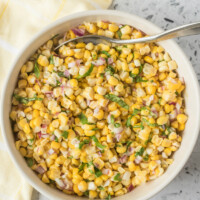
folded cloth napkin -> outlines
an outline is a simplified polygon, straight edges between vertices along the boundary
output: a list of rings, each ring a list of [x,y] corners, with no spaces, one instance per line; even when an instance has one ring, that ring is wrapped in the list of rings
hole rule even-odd
[[[113,0],[43,0],[0,0],[0,90],[7,72],[15,56],[23,45],[39,30],[47,24],[59,18],[76,12],[95,9],[105,9],[109,7]],[[20,175],[14,166],[8,155],[0,133],[0,158],[1,162],[0,167],[0,200],[30,200],[32,193],[32,188]]]

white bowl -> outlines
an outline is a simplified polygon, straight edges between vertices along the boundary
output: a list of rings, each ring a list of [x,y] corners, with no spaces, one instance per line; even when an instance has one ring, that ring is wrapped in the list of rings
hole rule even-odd
[[[32,39],[19,54],[10,71],[3,89],[1,105],[1,125],[2,131],[10,156],[23,177],[35,188],[50,199],[58,200],[62,200],[66,199],[70,200],[77,199],[84,199],[80,197],[68,195],[54,189],[43,183],[27,165],[24,159],[16,149],[15,147],[13,134],[10,123],[9,116],[11,105],[11,99],[20,69],[27,59],[44,43],[55,34],[63,32],[85,21],[107,20],[121,24],[129,24],[141,30],[150,35],[160,32],[161,29],[149,22],[137,16],[136,16],[122,12],[109,10],[96,10],[94,11],[90,11],[79,13],[65,17],[51,24],[45,28]],[[199,107],[200,100],[199,87],[197,79],[193,69],[186,56],[175,42],[171,40],[160,42],[160,43],[177,63],[179,67],[178,70],[180,77],[184,77],[186,85],[185,97],[186,111],[189,117],[185,130],[183,134],[183,139],[179,150],[175,154],[173,163],[162,176],[154,180],[136,188],[131,192],[119,197],[114,198],[126,200],[131,199],[143,200],[148,199],[165,187],[169,182],[173,180],[183,167],[191,154],[198,137],[200,117],[200,105]]]

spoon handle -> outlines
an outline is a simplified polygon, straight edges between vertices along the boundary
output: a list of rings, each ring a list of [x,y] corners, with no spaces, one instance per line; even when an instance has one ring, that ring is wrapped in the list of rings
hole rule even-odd
[[[62,45],[66,44],[70,42],[74,42],[83,41],[87,43],[88,42],[92,42],[96,44],[103,42],[109,42],[117,44],[129,44],[142,43],[157,42],[174,38],[179,37],[187,36],[191,35],[195,35],[200,34],[200,22],[194,22],[196,23],[192,23],[180,26],[163,32],[159,33],[155,35],[145,37],[134,39],[123,40],[110,38],[104,36],[96,35],[87,35],[71,39],[68,40],[59,45],[55,48],[55,50],[62,46]]]
[[[119,40],[111,39],[113,43],[122,44],[129,44],[142,43],[157,42],[174,38],[179,37],[187,36],[191,35],[195,35],[200,34],[200,22],[194,22],[196,23],[192,23],[184,25],[168,30],[155,35],[144,37],[136,39],[123,40]]]

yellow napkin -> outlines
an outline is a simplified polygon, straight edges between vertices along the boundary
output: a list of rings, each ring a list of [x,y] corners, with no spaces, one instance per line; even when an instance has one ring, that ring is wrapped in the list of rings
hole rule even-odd
[[[81,11],[87,10],[98,9],[105,9],[109,7],[112,1],[113,0],[43,0],[0,0],[0,91],[4,80],[4,78],[15,56],[23,45],[39,30],[47,24],[57,19],[66,15]],[[0,133],[0,162],[1,160],[0,169],[0,200],[30,200],[32,193],[32,187],[23,179],[15,168],[7,153]]]

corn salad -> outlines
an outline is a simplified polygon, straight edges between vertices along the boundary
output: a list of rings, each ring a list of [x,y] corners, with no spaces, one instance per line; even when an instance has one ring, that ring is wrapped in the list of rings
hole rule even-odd
[[[179,147],[182,139],[181,135],[188,117],[185,113],[184,102],[182,94],[185,87],[184,79],[178,77],[176,63],[162,47],[154,43],[146,44],[125,45],[82,43],[70,43],[61,47],[56,53],[53,48],[65,40],[86,34],[96,34],[114,38],[127,39],[145,37],[144,33],[128,25],[120,25],[109,22],[99,21],[94,23],[87,22],[69,31],[63,36],[55,36],[37,50],[22,67],[19,76],[13,95],[10,116],[16,141],[16,147],[26,160],[28,165],[43,182],[68,194],[75,194],[81,196],[87,196],[91,199],[95,198],[108,199],[115,196],[119,196],[131,191],[136,187],[148,181],[153,180],[162,175],[173,161],[172,155]]]

